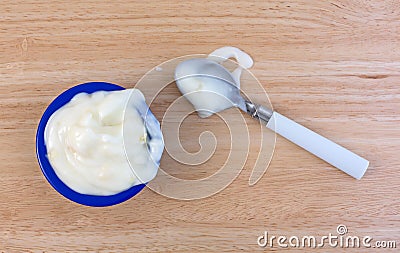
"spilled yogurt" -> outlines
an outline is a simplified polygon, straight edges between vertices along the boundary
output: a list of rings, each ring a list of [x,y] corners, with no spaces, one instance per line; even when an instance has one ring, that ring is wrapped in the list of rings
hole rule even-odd
[[[163,149],[163,143],[161,139],[151,140],[148,135],[144,121],[137,108],[145,106],[143,94],[137,89],[116,91],[99,91],[91,94],[83,93],[78,94],[68,103],[53,113],[45,128],[45,143],[49,161],[58,177],[69,187],[73,190],[83,194],[108,196],[121,192],[135,185],[149,182],[157,173],[158,165],[148,149]]]
[[[209,54],[207,58],[190,59],[180,63],[175,70],[175,78],[177,86],[182,94],[194,107],[200,117],[205,118],[221,111],[235,106],[245,110],[244,100],[240,95],[240,79],[243,69],[251,68],[253,64],[253,60],[248,54],[237,48],[233,47],[222,47]],[[229,58],[233,58],[237,61],[238,65],[232,72],[219,71],[219,65],[228,60]]]

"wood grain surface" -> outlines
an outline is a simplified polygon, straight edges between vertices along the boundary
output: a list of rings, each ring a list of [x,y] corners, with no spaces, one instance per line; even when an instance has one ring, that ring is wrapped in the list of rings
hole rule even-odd
[[[257,245],[257,238],[266,231],[273,235],[299,236],[306,235],[322,236],[335,232],[338,224],[346,224],[349,235],[370,236],[375,240],[396,240],[399,249],[400,238],[400,3],[395,0],[373,1],[366,0],[232,1],[31,1],[3,0],[0,4],[0,202],[0,252],[78,252],[82,251],[121,252],[248,252],[281,250],[277,247],[263,249]],[[171,199],[146,189],[129,201],[109,208],[90,208],[68,201],[51,188],[43,176],[37,162],[35,152],[35,135],[38,122],[47,105],[61,92],[79,83],[100,80],[131,87],[149,70],[164,61],[187,54],[206,53],[225,45],[237,46],[252,55],[255,61],[252,71],[266,90],[275,109],[370,160],[370,167],[362,180],[357,181],[277,136],[275,152],[268,170],[256,185],[249,186],[248,181],[256,156],[251,155],[239,177],[223,191],[204,199],[188,201]],[[171,173],[189,179],[205,176],[217,171],[228,150],[224,148],[212,163],[199,169],[181,165],[182,171],[172,168]],[[182,134],[187,150],[198,150],[198,133],[190,128]],[[159,118],[169,100],[159,100],[151,105]],[[366,252],[367,249],[339,249],[326,246],[321,252]],[[196,122],[197,127],[210,127],[206,120],[199,121],[192,115],[186,120]],[[170,159],[164,157],[161,166],[171,168]],[[373,248],[371,252],[397,252],[394,250]],[[249,120],[251,128],[259,123]]]

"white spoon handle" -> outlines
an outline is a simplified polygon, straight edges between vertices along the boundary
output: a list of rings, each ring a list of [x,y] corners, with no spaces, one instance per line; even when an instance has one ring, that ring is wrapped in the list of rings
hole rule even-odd
[[[361,179],[368,167],[369,161],[318,134],[288,118],[276,112],[273,112],[272,116],[269,120],[266,126],[270,129],[313,154],[337,168],[357,179]]]

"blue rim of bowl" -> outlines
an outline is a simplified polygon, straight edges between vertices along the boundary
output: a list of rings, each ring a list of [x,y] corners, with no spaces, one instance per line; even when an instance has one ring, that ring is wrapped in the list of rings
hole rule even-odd
[[[99,91],[107,91],[124,90],[124,88],[115,84],[104,82],[88,82],[73,87],[65,91],[52,101],[43,114],[38,126],[36,137],[36,148],[37,158],[43,174],[52,187],[62,195],[73,202],[88,206],[100,207],[116,205],[125,201],[131,198],[140,192],[145,186],[145,184],[136,185],[124,191],[117,194],[106,196],[102,196],[82,194],[75,191],[70,188],[59,179],[51,165],[47,157],[47,150],[44,139],[44,134],[45,128],[49,119],[54,112],[69,102],[76,94],[84,92],[90,94]]]

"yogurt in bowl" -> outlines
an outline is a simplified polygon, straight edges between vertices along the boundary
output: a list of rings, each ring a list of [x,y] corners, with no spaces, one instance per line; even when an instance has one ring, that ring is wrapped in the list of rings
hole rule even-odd
[[[148,107],[141,92],[136,89],[127,90],[114,84],[99,82],[80,84],[64,92],[51,103],[43,115],[38,127],[36,144],[38,160],[44,175],[52,186],[61,194],[72,201],[89,206],[108,206],[120,203],[132,197],[142,190],[147,182],[154,178],[157,172],[164,145],[159,123]]]

